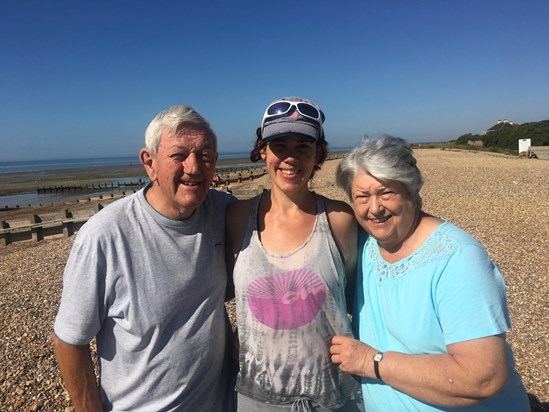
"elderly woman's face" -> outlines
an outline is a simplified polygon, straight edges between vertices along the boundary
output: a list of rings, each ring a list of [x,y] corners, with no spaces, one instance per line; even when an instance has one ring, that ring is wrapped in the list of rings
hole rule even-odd
[[[415,200],[411,199],[404,185],[397,182],[385,182],[377,179],[366,172],[360,170],[354,178],[352,186],[352,203],[358,223],[372,236],[378,241],[379,246],[389,251],[393,251],[398,248],[414,229],[416,215],[418,211]]]

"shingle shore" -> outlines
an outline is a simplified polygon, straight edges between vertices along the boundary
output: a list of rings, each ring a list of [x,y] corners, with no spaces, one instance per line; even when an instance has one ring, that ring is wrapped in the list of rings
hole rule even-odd
[[[549,369],[548,278],[549,256],[547,252],[549,239],[549,162],[541,160],[514,159],[481,153],[457,152],[434,149],[422,149],[415,152],[426,183],[422,191],[425,211],[446,219],[469,232],[481,242],[500,269],[506,281],[511,320],[513,328],[507,335],[514,351],[517,369],[521,375],[528,392],[547,407],[549,400]],[[71,408],[55,362],[50,339],[51,329],[61,292],[63,267],[75,237],[46,240],[36,243],[16,243],[0,249],[0,411],[63,411]],[[338,160],[325,162],[312,185],[314,191],[330,197],[346,200],[345,196],[334,184],[334,175]],[[253,182],[243,184],[243,188],[259,185],[269,186],[269,178],[265,176]],[[543,410],[542,404],[535,406],[533,410]]]

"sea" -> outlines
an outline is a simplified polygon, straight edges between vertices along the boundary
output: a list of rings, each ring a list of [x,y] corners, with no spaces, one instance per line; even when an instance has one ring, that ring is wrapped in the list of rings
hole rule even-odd
[[[93,167],[140,165],[139,159],[135,155],[125,157],[72,159],[18,161],[0,162],[0,181],[9,182],[10,173],[34,173],[38,175],[42,172],[49,170],[58,170]],[[44,205],[109,194],[113,191],[109,189],[103,190],[99,189],[95,191],[75,192],[39,193],[33,192],[11,195],[0,196],[0,210],[20,207]],[[143,170],[143,174],[126,178],[102,179],[101,184],[135,182],[148,182],[148,178]],[[249,156],[249,152],[232,152],[230,153],[220,153],[218,164],[231,159],[244,159],[239,165],[249,165],[246,161]],[[221,170],[228,166],[218,166]]]
[[[0,162],[0,182],[7,182],[14,177],[13,173],[36,173],[37,177],[42,173],[49,170],[61,170],[68,169],[77,169],[90,167],[113,166],[128,166],[141,164],[136,156],[128,156],[124,157],[72,159],[17,161]],[[110,189],[98,189],[93,191],[77,192],[73,191],[67,192],[41,193],[33,192],[11,195],[0,196],[0,210],[30,206],[47,205],[102,195],[106,196],[114,191]],[[228,152],[219,154],[217,170],[220,173],[236,166],[251,166],[255,165],[249,162],[249,152]],[[101,179],[101,182],[93,181],[82,183],[100,183],[104,185],[133,182],[149,182],[148,177],[143,170],[143,174],[124,178]],[[350,150],[350,147],[341,147],[337,148],[330,148],[330,152],[342,152]]]
[[[6,173],[23,172],[77,168],[108,166],[116,166],[137,165],[140,163],[137,156],[127,156],[125,157],[99,158],[73,159],[43,160],[21,161],[0,162],[0,174]],[[219,160],[245,158],[249,158],[249,152],[236,152],[232,153],[219,153]]]

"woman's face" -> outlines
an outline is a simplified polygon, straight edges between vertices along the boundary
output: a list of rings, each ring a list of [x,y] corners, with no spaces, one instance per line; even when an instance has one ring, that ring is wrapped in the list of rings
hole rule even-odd
[[[373,237],[378,241],[379,246],[389,251],[393,251],[399,248],[402,242],[413,232],[418,210],[415,201],[411,199],[404,185],[398,182],[385,182],[377,179],[365,171],[359,171],[353,180],[352,187],[352,203],[358,223]]]
[[[317,144],[308,140],[295,137],[286,137],[272,140],[261,152],[261,156],[265,163],[272,182],[284,190],[291,191],[302,186],[308,182],[312,173],[317,160]]]

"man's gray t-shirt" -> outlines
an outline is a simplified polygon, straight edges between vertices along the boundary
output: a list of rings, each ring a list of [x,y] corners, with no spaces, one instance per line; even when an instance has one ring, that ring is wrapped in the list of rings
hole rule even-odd
[[[210,190],[204,202],[187,220],[175,220],[164,217],[150,206],[142,191],[113,203],[91,218],[79,231],[65,269],[62,299],[54,327],[55,333],[62,341],[74,345],[85,345],[96,337],[100,363],[101,397],[105,410],[160,411],[184,410],[209,411],[225,411],[232,391],[227,380],[226,343],[227,319],[224,306],[226,271],[224,260],[224,237],[225,207],[235,199],[226,193]]]

